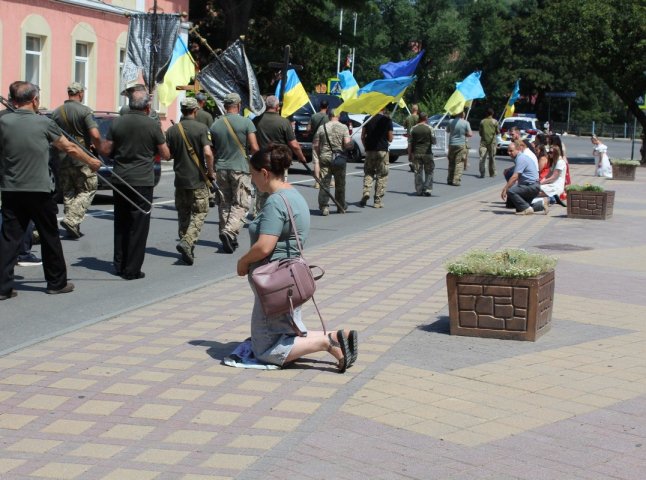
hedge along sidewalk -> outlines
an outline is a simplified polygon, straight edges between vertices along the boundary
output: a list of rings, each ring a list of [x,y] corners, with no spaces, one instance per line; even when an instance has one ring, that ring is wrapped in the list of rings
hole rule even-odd
[[[354,438],[358,446],[369,444],[384,432],[392,434],[387,414],[369,419],[346,412],[355,395],[381,373],[397,367],[389,352],[420,325],[434,322],[446,303],[444,261],[470,248],[524,247],[559,223],[569,221],[556,216],[519,218],[502,209],[498,194],[502,185],[468,197],[308,251],[308,259],[327,268],[316,297],[331,328],[338,323],[360,330],[360,356],[357,364],[344,375],[337,375],[324,354],[283,371],[261,372],[222,367],[220,360],[248,335],[252,298],[246,279],[233,278],[116,317],[0,358],[0,431],[5,449],[0,453],[0,469],[7,478],[24,478],[29,475],[74,478],[155,478],[163,473],[177,479],[186,474],[229,478],[270,465],[268,478],[280,478],[277,468],[285,460],[293,472],[304,459],[311,460],[312,451],[292,461],[278,454],[299,438],[334,434],[339,425],[328,423],[333,415],[350,416],[365,438]],[[339,456],[337,443],[318,445],[319,458],[334,458],[347,474],[365,475],[366,463],[359,458],[361,448],[345,449],[345,456]],[[422,465],[431,466],[439,459],[429,452]],[[310,326],[314,310],[308,306],[304,315]],[[399,467],[387,462],[383,469],[394,474]]]

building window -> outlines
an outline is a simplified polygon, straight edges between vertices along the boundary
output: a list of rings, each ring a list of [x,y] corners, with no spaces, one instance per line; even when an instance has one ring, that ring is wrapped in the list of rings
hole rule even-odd
[[[74,73],[74,81],[80,83],[85,87],[87,87],[89,82],[89,63],[90,45],[86,43],[77,42],[75,48]],[[84,97],[84,103],[86,103],[86,99]]]
[[[26,81],[30,82],[36,85],[41,85],[41,69],[42,47],[42,41],[41,37],[29,35],[26,37],[25,60],[25,75]]]
[[[126,51],[124,47],[119,50],[119,74],[117,84],[117,88],[121,91],[119,86],[120,84],[120,79],[122,78],[123,68],[126,56]],[[128,97],[123,95],[119,94],[119,102],[118,106],[120,107],[128,104]]]

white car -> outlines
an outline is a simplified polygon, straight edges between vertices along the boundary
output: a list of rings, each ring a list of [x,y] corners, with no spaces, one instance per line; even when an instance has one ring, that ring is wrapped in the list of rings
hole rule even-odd
[[[541,134],[542,132],[538,127],[538,120],[532,116],[514,116],[503,119],[500,126],[500,132],[497,136],[496,150],[498,154],[507,154],[508,146],[511,140],[509,133],[510,129],[515,126],[520,129],[521,139],[533,142],[537,134]]]
[[[348,114],[349,120],[348,128],[351,128],[351,139],[355,142],[355,146],[351,154],[352,158],[356,161],[361,161],[365,156],[365,149],[361,139],[362,126],[364,122],[369,116],[362,114]],[[389,146],[389,160],[391,163],[396,161],[400,155],[407,155],[408,147],[408,141],[406,128],[393,121],[393,140]]]

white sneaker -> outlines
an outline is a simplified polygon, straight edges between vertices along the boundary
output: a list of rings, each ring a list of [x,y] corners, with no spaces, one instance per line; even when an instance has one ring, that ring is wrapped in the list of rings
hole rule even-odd
[[[549,213],[549,198],[544,198],[543,201],[544,211],[544,215],[548,215]]]
[[[518,212],[516,212],[516,215],[530,215],[534,214],[534,211],[532,207],[530,206],[525,210]]]

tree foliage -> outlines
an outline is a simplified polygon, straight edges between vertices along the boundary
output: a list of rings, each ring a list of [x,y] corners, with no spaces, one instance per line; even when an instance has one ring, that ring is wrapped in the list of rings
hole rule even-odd
[[[335,75],[339,48],[342,63],[353,48],[355,52],[354,74],[360,86],[381,77],[378,67],[385,62],[409,59],[416,53],[411,47],[417,41],[427,52],[416,73],[417,80],[406,94],[406,101],[420,103],[430,114],[439,112],[459,81],[475,70],[482,70],[481,80],[488,98],[475,103],[472,114],[476,119],[488,105],[501,112],[516,79],[521,78],[521,97],[516,111],[532,111],[544,119],[563,120],[564,101],[548,101],[544,94],[553,91],[577,91],[572,118],[583,121],[625,121],[628,110],[646,128],[646,117],[634,101],[646,92],[646,4],[641,0],[590,0],[583,2],[567,0],[328,0],[190,0],[191,19],[213,49],[221,49],[241,35],[245,35],[246,48],[264,92],[273,92],[276,71],[267,63],[282,61],[284,45],[291,45],[290,62],[304,66],[299,75],[307,90]],[[344,8],[343,33],[339,33],[339,9]],[[357,33],[353,34],[352,12],[358,12]]]

